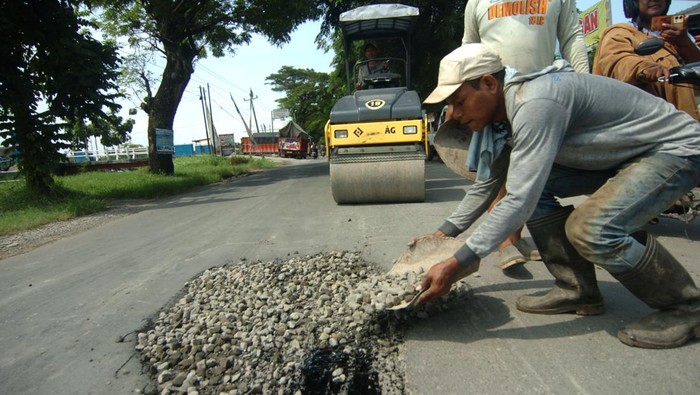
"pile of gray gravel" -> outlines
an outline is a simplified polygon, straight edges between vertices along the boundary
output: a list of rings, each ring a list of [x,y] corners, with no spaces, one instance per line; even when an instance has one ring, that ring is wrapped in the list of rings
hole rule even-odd
[[[210,269],[186,284],[183,298],[159,314],[158,320],[147,330],[138,334],[136,348],[154,380],[158,393],[217,394],[263,393],[268,394],[346,394],[350,393],[403,394],[409,392],[404,383],[404,370],[402,358],[403,331],[412,320],[428,318],[432,313],[449,308],[452,301],[468,297],[471,291],[461,282],[441,301],[416,308],[388,312],[385,308],[411,298],[422,277],[421,273],[394,275],[381,273],[354,252],[333,252],[268,262],[243,262]]]

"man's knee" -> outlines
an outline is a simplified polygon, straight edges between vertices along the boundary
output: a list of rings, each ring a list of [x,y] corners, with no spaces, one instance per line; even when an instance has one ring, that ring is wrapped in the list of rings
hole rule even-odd
[[[596,233],[591,224],[587,222],[584,216],[574,210],[565,223],[565,233],[567,238],[577,251],[580,254],[584,257],[588,257],[594,254],[596,250],[595,245],[597,244],[596,239]]]
[[[576,209],[570,216],[565,225],[565,233],[567,238],[578,253],[587,260],[595,264],[607,269],[610,262],[616,260],[619,256],[624,255],[624,250],[629,246],[625,241],[629,238],[623,231],[617,232],[607,224],[601,224],[597,223],[591,213]]]

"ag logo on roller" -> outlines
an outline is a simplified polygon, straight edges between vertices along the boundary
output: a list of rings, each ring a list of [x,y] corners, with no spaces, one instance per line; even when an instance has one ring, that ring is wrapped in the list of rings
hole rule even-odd
[[[381,99],[373,99],[366,102],[365,105],[368,109],[373,110],[377,110],[381,108],[385,105],[385,101]]]

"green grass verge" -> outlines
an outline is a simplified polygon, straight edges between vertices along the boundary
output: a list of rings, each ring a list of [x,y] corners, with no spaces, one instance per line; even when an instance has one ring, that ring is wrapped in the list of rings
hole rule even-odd
[[[167,176],[150,174],[145,168],[124,172],[85,172],[78,175],[55,177],[57,188],[56,194],[50,198],[33,196],[27,189],[23,180],[0,183],[0,237],[53,222],[64,220],[105,210],[110,201],[118,199],[152,199],[181,193],[197,187],[217,182],[230,177],[261,169],[274,167],[275,163],[267,159],[242,157],[226,158],[206,156],[174,158],[175,175]]]

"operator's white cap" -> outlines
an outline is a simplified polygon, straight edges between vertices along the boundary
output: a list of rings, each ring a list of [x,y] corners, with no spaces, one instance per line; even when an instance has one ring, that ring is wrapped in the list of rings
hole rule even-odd
[[[469,43],[461,46],[450,53],[443,58],[440,63],[438,81],[438,85],[424,102],[428,104],[441,102],[448,98],[454,92],[466,81],[477,79],[486,74],[492,74],[504,69],[500,56],[496,52],[485,45],[480,43]]]

